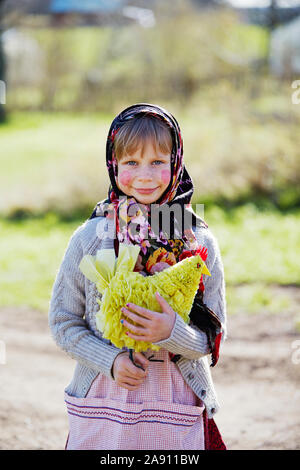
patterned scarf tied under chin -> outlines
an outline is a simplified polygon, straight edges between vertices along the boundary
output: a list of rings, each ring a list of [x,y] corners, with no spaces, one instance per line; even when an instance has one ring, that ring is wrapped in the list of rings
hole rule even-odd
[[[183,144],[179,126],[175,118],[167,111],[155,105],[140,103],[127,108],[114,119],[109,130],[106,147],[106,162],[111,183],[109,187],[108,198],[97,203],[90,218],[91,219],[99,216],[114,217],[116,230],[115,248],[118,254],[118,242],[125,242],[131,244],[139,244],[141,248],[134,271],[140,272],[144,276],[152,275],[176,263],[189,256],[199,254],[205,262],[208,254],[206,248],[199,245],[193,230],[194,226],[208,228],[207,224],[191,209],[191,200],[194,189],[192,180],[185,167],[183,160]],[[129,120],[144,115],[154,117],[161,120],[169,127],[172,137],[173,146],[171,156],[171,179],[168,186],[160,198],[152,206],[138,203],[134,197],[128,196],[119,189],[116,182],[117,172],[117,162],[114,150],[114,138],[120,128]],[[202,274],[199,286],[190,315],[191,322],[207,334],[212,356],[212,366],[216,365],[219,355],[219,348],[221,337],[221,324],[214,312],[203,303],[204,286]],[[172,356],[172,360],[177,361],[180,356]],[[158,215],[159,211],[162,215],[162,222]],[[166,226],[165,217],[169,218]]]

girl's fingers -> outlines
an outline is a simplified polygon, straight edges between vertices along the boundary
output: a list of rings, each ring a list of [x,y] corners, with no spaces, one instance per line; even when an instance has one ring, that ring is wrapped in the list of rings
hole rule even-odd
[[[145,379],[136,379],[132,377],[126,376],[128,377],[123,377],[119,379],[117,383],[118,383],[119,386],[127,388],[129,390],[135,390],[137,389],[143,384],[144,380]]]
[[[143,336],[147,334],[147,329],[144,329],[146,328],[136,326],[125,320],[123,320],[122,324],[132,332],[139,335]]]
[[[128,309],[129,309],[136,312],[141,316],[146,318],[147,319],[151,320],[153,317],[157,312],[154,312],[150,310],[131,303],[127,303],[126,305]]]
[[[126,376],[132,378],[134,378],[140,380],[144,380],[147,374],[147,372],[141,363],[143,369],[136,367],[131,361],[127,364],[126,369]]]
[[[148,336],[144,335],[136,335],[132,333],[129,331],[126,332],[127,336],[137,341],[152,342],[153,342],[150,337],[148,334]]]
[[[142,366],[145,370],[147,369],[149,365],[149,361],[143,354],[139,352],[135,352],[134,354],[134,358],[135,362],[136,362]]]
[[[141,385],[142,382],[143,384],[144,379],[140,378],[130,377],[132,376],[127,376],[120,379],[120,382],[126,383],[132,386],[137,386]]]
[[[146,318],[140,315],[137,315],[124,307],[121,309],[124,314],[133,321],[143,326],[147,326],[149,323],[149,319]]]
[[[157,290],[156,294],[156,298],[159,303],[163,309],[163,312],[169,314],[167,313],[171,313],[173,310],[172,308],[164,297],[161,296]]]

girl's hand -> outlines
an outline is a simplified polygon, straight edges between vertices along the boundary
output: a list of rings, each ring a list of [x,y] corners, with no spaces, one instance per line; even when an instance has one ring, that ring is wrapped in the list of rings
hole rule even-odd
[[[113,364],[112,371],[115,381],[118,385],[131,391],[133,390],[137,390],[146,378],[148,373],[147,371],[149,362],[145,356],[141,353],[135,352],[134,357],[135,362],[141,365],[144,370],[137,367],[133,364],[129,357],[128,352],[125,352],[118,354],[115,359]]]
[[[122,311],[126,317],[138,324],[137,325],[133,325],[126,320],[122,319],[121,322],[130,330],[126,333],[131,339],[154,343],[169,338],[175,323],[176,313],[164,298],[156,291],[156,298],[161,306],[163,311],[162,313],[149,310],[132,303],[127,304],[128,308],[122,308]]]

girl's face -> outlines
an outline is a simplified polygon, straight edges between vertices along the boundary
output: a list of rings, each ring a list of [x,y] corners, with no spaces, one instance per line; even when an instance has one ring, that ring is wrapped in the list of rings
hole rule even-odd
[[[157,153],[151,141],[148,141],[144,146],[143,151],[140,149],[130,155],[126,154],[122,155],[118,162],[118,176],[116,181],[119,188],[122,192],[129,196],[133,196],[140,204],[149,204],[153,203],[159,199],[169,185],[171,176],[171,154]]]

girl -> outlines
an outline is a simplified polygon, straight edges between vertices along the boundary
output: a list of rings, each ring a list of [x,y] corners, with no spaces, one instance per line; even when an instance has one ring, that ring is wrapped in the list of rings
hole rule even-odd
[[[217,363],[220,340],[226,337],[226,310],[224,272],[218,244],[205,222],[192,211],[190,203],[193,192],[193,184],[183,162],[183,145],[178,123],[170,113],[156,105],[142,103],[128,107],[113,120],[107,139],[106,160],[111,184],[107,199],[97,204],[90,218],[75,231],[70,240],[54,284],[49,313],[49,324],[55,340],[77,363],[73,378],[64,393],[69,419],[69,433],[66,449],[177,449],[226,449],[213,418],[219,407],[212,381],[207,358],[211,355],[213,365]],[[94,284],[86,279],[77,267],[85,254],[95,254],[97,250],[114,247],[117,258],[119,243],[123,242],[137,244],[142,247],[134,270],[147,277],[197,253],[205,260],[211,275],[202,277],[190,315],[190,325],[185,324],[178,313],[173,310],[164,298],[156,294],[163,313],[151,311],[134,304],[123,305],[123,321],[129,337],[159,345],[159,352],[135,353],[132,358],[124,347],[121,351],[103,337],[96,327],[95,315],[100,307],[96,300],[99,295]],[[152,202],[162,208],[182,207],[183,214],[192,214],[191,223],[188,227],[169,209],[171,231],[167,236],[165,230],[154,230],[151,215]]]

